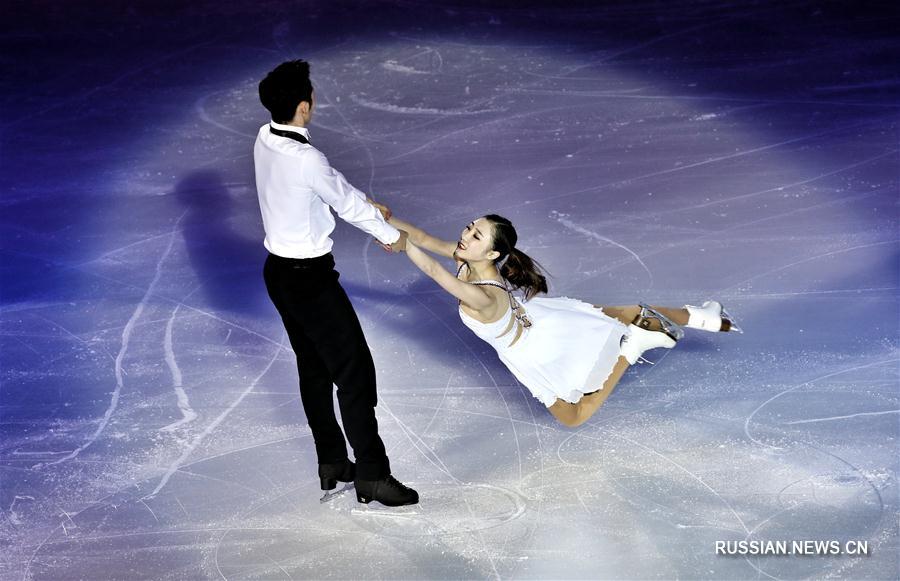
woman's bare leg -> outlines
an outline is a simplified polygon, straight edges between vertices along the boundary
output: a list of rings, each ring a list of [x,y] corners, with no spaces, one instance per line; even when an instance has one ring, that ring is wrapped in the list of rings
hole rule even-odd
[[[592,416],[603,404],[610,395],[630,364],[624,357],[620,356],[617,361],[612,372],[605,382],[600,390],[584,396],[577,403],[573,404],[559,399],[548,409],[557,420],[569,427],[574,427],[580,425]],[[627,325],[631,323],[640,312],[640,305],[610,306],[592,305],[596,308],[602,309],[605,314]],[[653,306],[653,308],[679,325],[686,325],[690,316],[687,310],[683,308],[677,308]],[[659,330],[658,321],[656,325],[651,326],[651,330]]]
[[[687,325],[690,315],[687,309],[683,308],[664,307],[651,305],[651,307],[670,319],[674,323],[681,326]]]
[[[592,305],[596,308],[600,308],[605,314],[626,324],[630,324],[639,313],[641,308],[637,305],[619,306],[610,306]],[[676,324],[683,326],[687,324],[690,316],[688,311],[683,308],[678,308],[655,306],[651,307],[670,319]],[[651,330],[658,330],[656,327]]]
[[[575,427],[583,423],[597,411],[611,394],[613,390],[629,366],[628,361],[620,355],[611,373],[604,383],[602,389],[584,396],[575,404],[569,403],[559,399],[552,405],[548,409],[555,418],[568,427]]]

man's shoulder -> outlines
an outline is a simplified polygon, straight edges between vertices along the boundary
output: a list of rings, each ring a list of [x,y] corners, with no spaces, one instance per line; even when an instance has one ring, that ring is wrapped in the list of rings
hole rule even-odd
[[[261,145],[275,154],[296,158],[313,165],[327,164],[327,159],[320,151],[310,144],[305,144],[295,140],[279,136],[273,135],[268,129],[269,125],[263,125],[260,129],[257,136],[257,145]]]

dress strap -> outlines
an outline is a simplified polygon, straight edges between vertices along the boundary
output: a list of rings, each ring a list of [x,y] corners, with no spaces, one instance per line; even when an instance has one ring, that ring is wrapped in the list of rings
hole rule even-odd
[[[510,288],[506,285],[493,280],[483,280],[481,281],[473,281],[469,283],[478,286],[494,286],[502,289],[506,291],[509,299],[510,308],[516,320],[526,328],[530,327],[532,323],[525,312],[524,308],[514,297]]]
[[[469,284],[480,285],[488,284],[502,288],[506,290],[509,290],[507,286],[502,285],[500,282],[493,280],[479,280],[475,281],[463,281]],[[457,271],[456,276],[458,279],[463,267],[468,267],[468,263],[464,263],[460,265]]]
[[[512,291],[506,283],[501,283],[494,280],[479,280],[477,281],[468,281],[468,284],[479,286],[494,286],[502,289],[506,291],[509,299],[510,308],[515,318],[523,327],[528,328],[532,324],[524,309],[513,296]],[[458,279],[463,267],[469,267],[465,262],[458,267],[456,276]]]
[[[499,285],[500,283],[496,281],[490,280],[480,280],[476,281],[463,281],[470,284],[493,283]],[[468,269],[468,264],[464,262],[464,263],[460,265],[457,271],[456,276],[458,278],[462,271],[463,267],[467,267]]]
[[[507,291],[507,292],[511,292],[509,288],[497,281],[491,280],[479,280],[477,281],[471,281],[468,283],[478,286],[484,286],[488,285],[497,287]]]

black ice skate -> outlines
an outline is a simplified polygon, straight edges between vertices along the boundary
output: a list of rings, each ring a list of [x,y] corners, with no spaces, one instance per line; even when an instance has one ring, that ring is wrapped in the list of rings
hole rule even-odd
[[[390,475],[380,480],[356,480],[355,484],[358,502],[366,504],[374,500],[386,506],[399,506],[415,504],[420,500],[417,492],[396,480],[393,476]]]
[[[318,471],[321,489],[327,493],[319,500],[322,502],[326,502],[345,491],[353,487],[353,485],[345,486],[340,490],[329,492],[335,489],[338,481],[345,483],[352,483],[355,478],[355,464],[347,459],[342,462],[334,463],[319,464]]]

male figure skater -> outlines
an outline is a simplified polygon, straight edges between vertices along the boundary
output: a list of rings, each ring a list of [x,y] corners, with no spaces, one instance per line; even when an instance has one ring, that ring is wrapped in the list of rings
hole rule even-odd
[[[391,474],[385,448],[378,434],[376,415],[376,376],[372,357],[353,307],[337,278],[330,234],[336,225],[329,206],[344,220],[374,236],[386,250],[399,251],[405,244],[405,234],[385,222],[382,212],[346,180],[311,143],[308,128],[315,104],[308,63],[298,60],[281,63],[259,83],[260,100],[271,115],[272,122],[261,126],[254,147],[255,176],[265,233],[264,244],[269,253],[264,266],[264,278],[269,296],[280,315],[297,358],[302,402],[315,443],[322,490],[336,489],[337,482],[354,481],[358,502],[366,503],[375,500],[391,507],[418,503],[418,492],[397,481]],[[346,443],[335,416],[332,395],[335,384],[344,430],[355,455],[356,465],[348,459]]]

